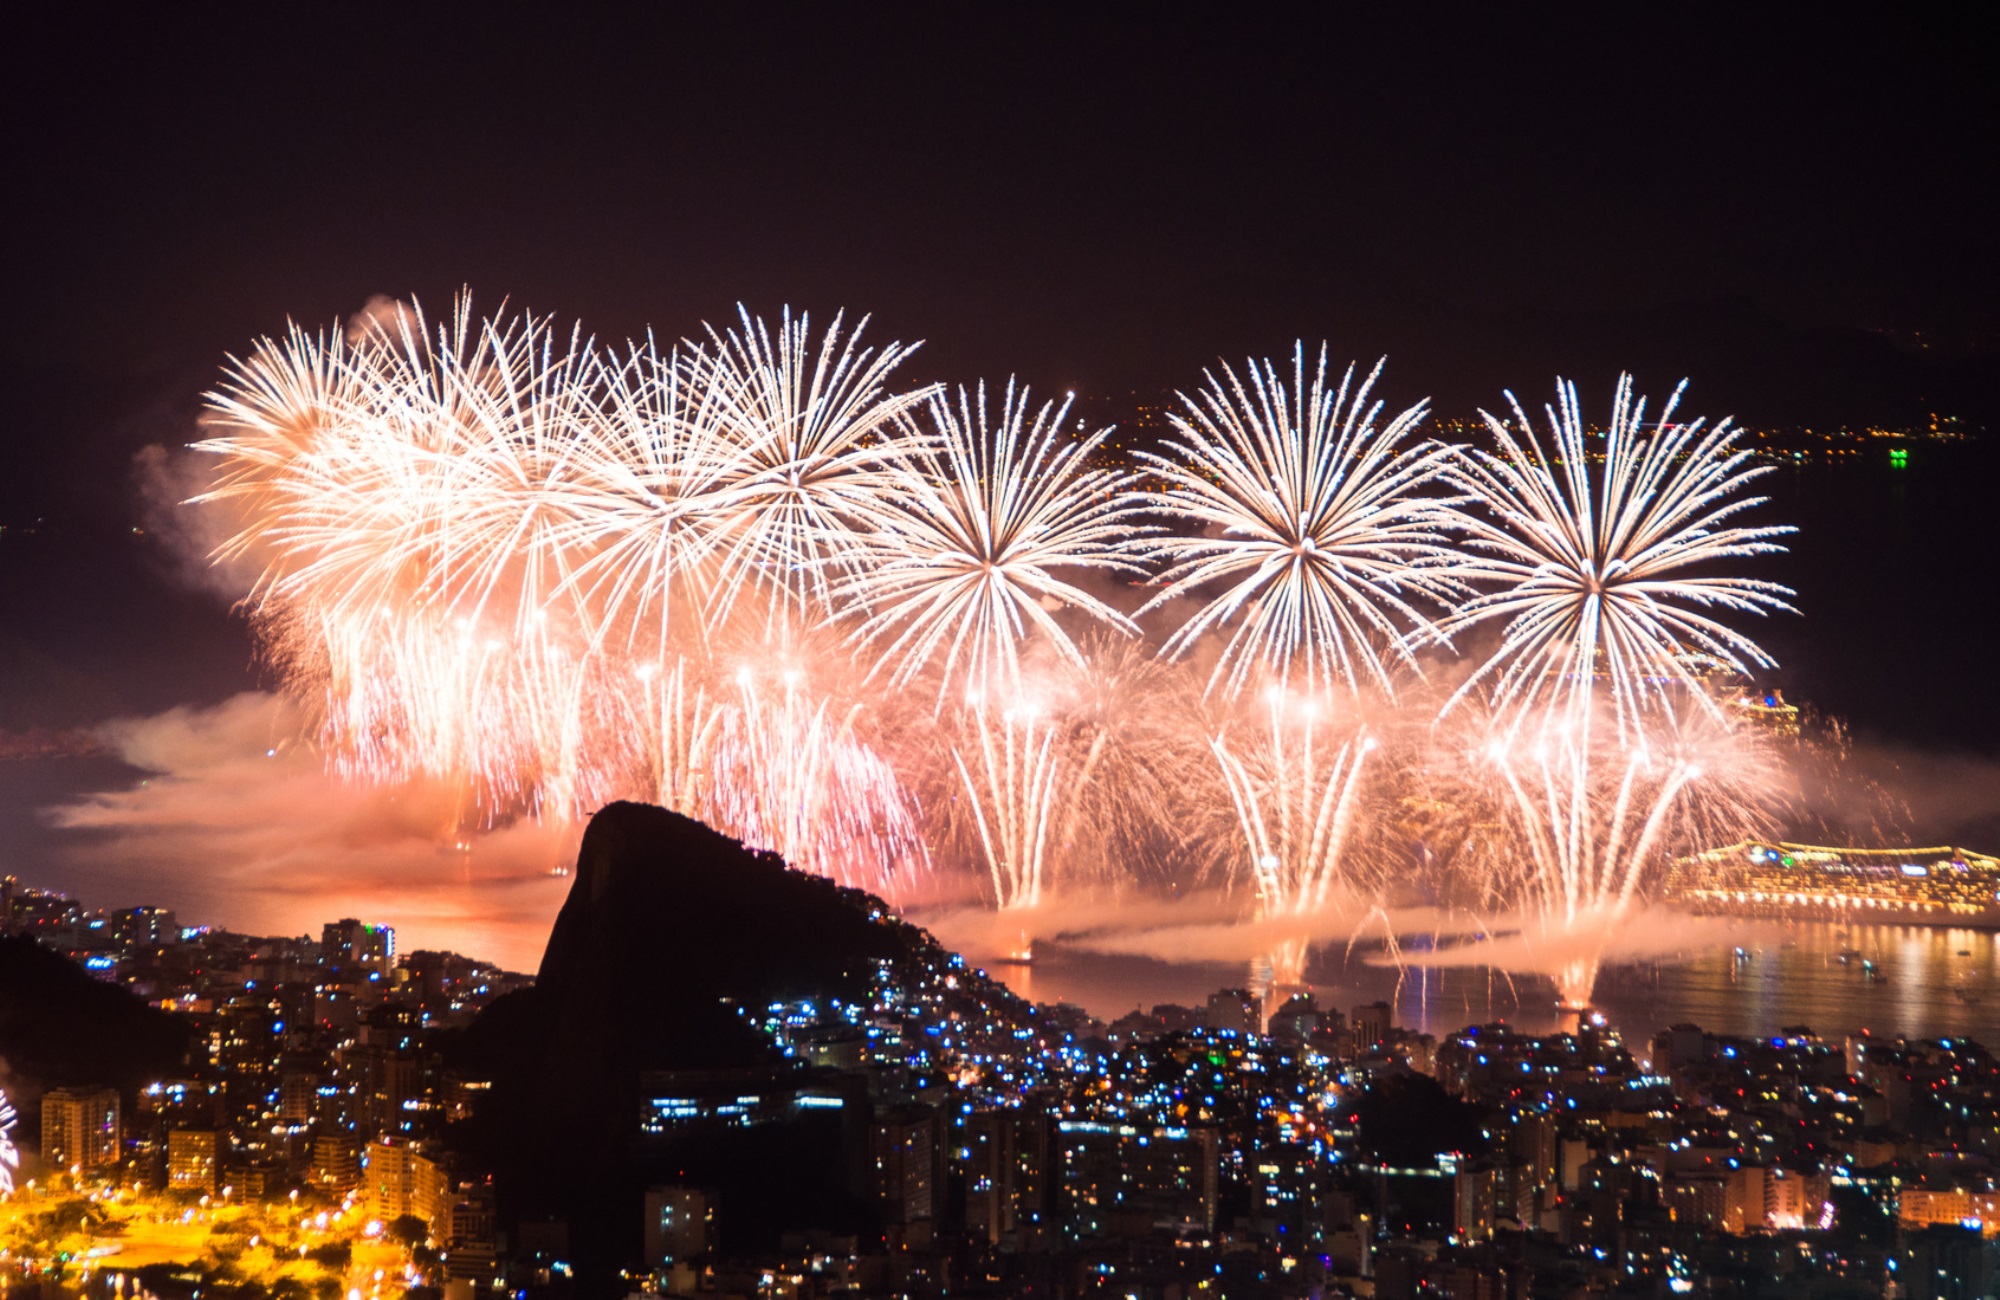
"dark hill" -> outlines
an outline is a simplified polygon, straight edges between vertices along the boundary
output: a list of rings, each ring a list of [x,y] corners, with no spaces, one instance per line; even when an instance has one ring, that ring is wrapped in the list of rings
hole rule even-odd
[[[779,1082],[796,1070],[746,1018],[777,1000],[863,999],[881,960],[901,963],[932,944],[922,931],[892,919],[880,899],[789,869],[774,855],[754,851],[688,818],[654,807],[620,802],[599,811],[584,835],[572,889],[555,923],[535,987],[501,1000],[482,1014],[454,1050],[461,1063],[493,1074],[492,1101],[456,1140],[464,1156],[494,1169],[507,1222],[562,1220],[584,1294],[609,1293],[618,1267],[637,1257],[643,1188],[654,1183],[685,1181],[723,1189],[725,1232],[743,1247],[786,1228],[816,1226],[865,1231],[868,1212],[852,1166],[866,1141],[866,1098],[811,1125],[777,1125],[661,1146],[640,1141],[641,1075],[658,1070],[748,1070]],[[792,1221],[803,1212],[824,1216],[818,1224]]]
[[[23,1115],[23,1135],[39,1134],[39,1095],[50,1088],[78,1085],[107,1085],[119,1088],[129,1105],[136,1090],[150,1080],[180,1070],[189,1036],[188,1022],[149,1005],[129,991],[91,978],[79,965],[25,937],[0,937],[0,1053],[8,1072],[5,1082]]]

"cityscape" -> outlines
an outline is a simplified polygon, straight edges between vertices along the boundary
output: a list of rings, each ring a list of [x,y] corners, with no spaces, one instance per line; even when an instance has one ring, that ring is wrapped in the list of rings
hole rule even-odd
[[[618,1142],[690,1163],[769,1133],[790,1150],[825,1147],[843,1195],[778,1208],[740,1172],[649,1184],[618,1201],[619,1286],[676,1296],[991,1295],[1783,1295],[1856,1284],[1912,1296],[1980,1294],[2000,1235],[2000,1065],[1980,1043],[1787,1029],[1754,1039],[1676,1023],[1633,1042],[1587,1011],[1564,1032],[1536,1035],[1491,1022],[1436,1036],[1397,1025],[1389,1003],[1329,1006],[1304,990],[1274,1001],[1226,987],[1196,1006],[1158,1005],[1105,1022],[1072,1005],[1030,1005],[856,890],[830,901],[900,938],[893,956],[872,956],[859,994],[730,1006],[769,1051],[760,1063],[642,1070]],[[178,1057],[119,1063],[131,1084],[78,1078],[26,1100],[16,1192],[0,1206],[0,1262],[12,1286],[41,1279],[84,1295],[446,1296],[568,1294],[580,1288],[568,1221],[526,1215],[506,1170],[468,1140],[500,1074],[468,1047],[469,1029],[535,981],[450,952],[399,952],[392,928],[340,918],[313,937],[263,938],[186,925],[159,907],[101,910],[8,880],[3,915],[8,967],[33,943],[73,973],[34,977],[67,1014],[79,980],[123,991],[122,1015],[170,1023]]]
[[[1975,8],[872,5],[617,2],[602,6],[40,7],[0,45],[13,222],[0,362],[0,1300],[2000,1300],[2000,244],[2000,82]]]

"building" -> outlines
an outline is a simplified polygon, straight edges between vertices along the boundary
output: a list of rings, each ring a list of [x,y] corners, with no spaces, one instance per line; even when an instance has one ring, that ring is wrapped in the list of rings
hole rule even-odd
[[[43,1096],[41,1149],[43,1162],[52,1169],[94,1171],[115,1166],[122,1157],[122,1134],[119,1093],[112,1089],[63,1088],[50,1091]]]
[[[1216,1130],[1149,1128],[1067,1120],[1058,1125],[1062,1175],[1062,1209],[1065,1229],[1075,1238],[1144,1236],[1158,1229],[1189,1238],[1207,1238],[1215,1228],[1220,1176],[1219,1140]]]
[[[121,948],[159,948],[177,943],[180,935],[175,913],[171,910],[150,906],[133,907],[112,912],[112,937]]]
[[[714,1194],[706,1190],[682,1186],[665,1186],[648,1188],[644,1202],[644,1258],[648,1269],[664,1269],[711,1253],[714,1249]]]
[[[1255,996],[1246,989],[1221,989],[1208,997],[1204,1022],[1209,1028],[1217,1031],[1250,1034],[1259,1032],[1262,1027],[1261,1009]]]
[[[220,1134],[212,1130],[175,1129],[168,1136],[168,1186],[174,1190],[203,1192],[212,1195],[218,1190]]]
[[[936,1108],[912,1104],[891,1109],[878,1118],[870,1129],[870,1152],[874,1191],[883,1206],[885,1222],[905,1225],[922,1221],[934,1222],[943,1217],[946,1176],[945,1118]]]
[[[448,1281],[490,1285],[497,1275],[496,1244],[496,1211],[493,1186],[489,1178],[459,1183],[455,1189],[446,1223],[444,1264]]]
[[[385,1136],[368,1144],[361,1158],[364,1191],[370,1216],[385,1222],[410,1214],[429,1225],[444,1226],[440,1216],[451,1208],[453,1191],[441,1162],[426,1155],[406,1141]]]
[[[1054,1124],[1046,1112],[1038,1107],[984,1109],[965,1117],[963,1144],[967,1228],[992,1246],[1030,1251],[1045,1245],[1054,1217],[1052,1166]]]
[[[314,1183],[328,1191],[343,1191],[356,1187],[360,1181],[360,1163],[356,1152],[346,1139],[332,1135],[322,1135],[314,1138],[311,1159],[311,1176]]]
[[[393,927],[364,924],[351,917],[323,925],[320,958],[321,964],[338,973],[365,978],[376,976],[387,979],[393,970],[395,951]]]
[[[1381,1043],[1387,1038],[1392,1027],[1392,1013],[1388,1003],[1380,1001],[1355,1007],[1351,1020],[1354,1045],[1357,1051],[1366,1051]]]

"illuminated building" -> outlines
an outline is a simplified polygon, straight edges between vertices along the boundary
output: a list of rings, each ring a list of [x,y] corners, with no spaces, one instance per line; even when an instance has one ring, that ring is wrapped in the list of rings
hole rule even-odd
[[[168,1186],[174,1190],[193,1191],[214,1194],[218,1187],[220,1134],[210,1130],[176,1129],[170,1133],[168,1139]]]
[[[440,1214],[451,1206],[451,1190],[442,1165],[405,1141],[386,1136],[368,1144],[361,1159],[363,1184],[371,1216],[385,1221],[410,1214],[430,1225],[440,1225]]]
[[[113,1089],[62,1088],[45,1093],[42,1103],[42,1160],[53,1169],[100,1170],[117,1164],[122,1156],[122,1135],[119,1094]]]
[[[1058,1126],[1063,1181],[1062,1202],[1065,1228],[1073,1238],[1144,1236],[1158,1229],[1186,1238],[1207,1239],[1215,1227],[1220,1177],[1219,1137],[1215,1129],[1140,1128],[1128,1125],[1067,1121]]]
[[[338,973],[362,974],[369,978],[387,978],[393,969],[395,952],[393,927],[364,924],[353,918],[345,918],[322,926],[321,962]]]
[[[829,1079],[785,1069],[753,1068],[653,1071],[642,1073],[641,1134],[654,1138],[667,1137],[677,1130],[717,1122],[730,1127],[753,1127],[819,1113],[844,1111],[852,1085],[847,1080]]]
[[[935,1222],[943,1217],[946,1176],[946,1120],[934,1107],[912,1105],[892,1109],[876,1119],[870,1130],[870,1151],[874,1190],[884,1207],[884,1219],[891,1223],[906,1225],[922,1221]]]
[[[967,1227],[992,1245],[1031,1251],[1045,1243],[1054,1208],[1051,1202],[1054,1125],[1049,1116],[1039,1108],[1002,1108],[976,1111],[965,1119],[964,1132],[964,1165]]]
[[[338,1136],[322,1135],[314,1139],[311,1160],[311,1176],[314,1183],[330,1191],[344,1191],[358,1185],[360,1181],[360,1164],[357,1154],[348,1141]]]
[[[489,1179],[459,1183],[452,1198],[446,1227],[444,1264],[448,1280],[490,1285],[497,1275],[496,1250],[496,1210],[493,1185]]]
[[[2000,1192],[1971,1190],[1964,1188],[1938,1189],[1923,1187],[1906,1187],[1901,1189],[1898,1213],[1901,1223],[1907,1227],[1924,1227],[1938,1225],[1978,1227],[1988,1236],[2000,1236]]]
[[[714,1196],[705,1190],[681,1186],[649,1187],[644,1199],[644,1258],[648,1269],[662,1269],[711,1253],[714,1248]]]
[[[1848,921],[2000,927],[2000,859],[1951,847],[1876,849],[1841,848],[1760,841],[1747,841],[1675,861],[1662,896],[1696,910]]]
[[[180,934],[174,911],[152,906],[140,906],[113,911],[111,918],[113,940],[123,948],[156,948],[178,943]]]

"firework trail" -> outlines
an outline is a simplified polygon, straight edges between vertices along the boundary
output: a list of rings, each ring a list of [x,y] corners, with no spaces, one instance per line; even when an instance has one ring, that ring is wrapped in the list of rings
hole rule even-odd
[[[1327,908],[1346,884],[1343,854],[1357,814],[1364,767],[1379,743],[1355,717],[1342,718],[1330,699],[1299,695],[1275,685],[1267,690],[1259,722],[1248,738],[1225,726],[1210,738],[1211,749],[1224,778],[1244,841],[1259,904],[1264,915],[1309,915]]]
[[[1032,635],[1074,665],[1082,658],[1054,611],[1067,610],[1134,635],[1137,630],[1128,617],[1067,579],[1079,572],[1139,574],[1130,544],[1145,532],[1127,474],[1089,465],[1111,431],[1107,428],[1073,440],[1062,432],[1070,403],[1031,408],[1028,393],[1009,382],[996,417],[990,417],[984,384],[973,395],[960,388],[955,404],[939,393],[926,404],[931,434],[911,436],[916,450],[889,469],[888,489],[861,510],[869,525],[837,593],[860,620],[855,635],[876,654],[876,666],[899,688],[933,668],[940,690],[1020,687],[1020,654]]]
[[[1142,498],[1187,530],[1157,539],[1149,550],[1169,563],[1148,611],[1212,585],[1222,586],[1164,644],[1168,655],[1185,655],[1199,639],[1233,624],[1209,683],[1238,695],[1257,672],[1310,691],[1335,684],[1392,690],[1395,669],[1413,667],[1411,647],[1429,633],[1430,620],[1416,602],[1443,602],[1457,593],[1446,536],[1456,517],[1448,502],[1424,494],[1445,468],[1444,448],[1406,445],[1426,411],[1422,402],[1381,424],[1382,402],[1369,399],[1380,365],[1356,386],[1353,366],[1329,389],[1325,347],[1309,372],[1301,343],[1295,349],[1289,386],[1270,361],[1248,363],[1248,384],[1225,364],[1197,397],[1184,397],[1164,454],[1138,453],[1166,486]]]
[[[1008,698],[992,699],[983,691],[970,698],[959,716],[963,737],[953,746],[952,759],[970,807],[983,859],[987,865],[997,905],[1003,912],[1039,906],[1050,873],[1049,850],[1066,783],[1065,750],[1059,745],[1061,726],[1042,702],[1023,692],[1010,692]]]
[[[1530,921],[1535,941],[1556,955],[1552,970],[1564,1006],[1586,1005],[1604,952],[1675,856],[1764,832],[1785,785],[1770,737],[1754,724],[1715,710],[1649,713],[1644,737],[1602,722],[1587,726],[1566,709],[1545,712],[1530,732],[1499,714],[1463,718],[1452,727],[1461,751],[1442,764],[1455,786],[1446,797],[1459,814],[1475,822],[1465,866],[1481,905],[1516,910]]]
[[[769,849],[797,868],[889,892],[904,878],[928,868],[927,851],[913,811],[893,766],[860,737],[855,710],[836,711],[828,697],[811,692],[801,669],[781,669],[772,681],[747,666],[736,674],[737,698],[722,713],[711,756],[714,791],[709,801],[710,822],[751,846]]]
[[[1461,687],[1456,699],[1485,688],[1499,708],[1530,712],[1545,704],[1571,710],[1586,723],[1597,691],[1609,692],[1619,727],[1632,726],[1649,707],[1671,707],[1677,694],[1712,704],[1695,662],[1701,656],[1745,676],[1774,662],[1754,641],[1717,620],[1708,610],[1760,615],[1789,608],[1790,590],[1773,583],[1691,570],[1783,550],[1772,539],[1792,529],[1742,526],[1729,521],[1766,499],[1742,495],[1745,487],[1769,469],[1754,467],[1727,420],[1707,429],[1702,421],[1673,423],[1679,387],[1650,435],[1644,430],[1645,399],[1634,399],[1629,375],[1620,378],[1602,448],[1594,448],[1582,420],[1574,386],[1558,382],[1558,407],[1546,408],[1550,434],[1546,446],[1510,392],[1511,423],[1482,412],[1499,450],[1459,449],[1446,476],[1481,507],[1463,516],[1470,553],[1459,576],[1486,589],[1441,622],[1447,634],[1491,620],[1502,624],[1502,645]]]
[[[969,692],[960,703],[931,717],[950,779],[941,805],[958,810],[951,835],[983,869],[1002,910],[1024,910],[1048,902],[1051,894],[1085,884],[1123,885],[1149,874],[1163,874],[1198,853],[1186,834],[1189,798],[1220,798],[1189,719],[1197,716],[1198,692],[1180,672],[1126,638],[1100,632],[1079,646],[1079,659],[1029,665],[1019,683]]]

